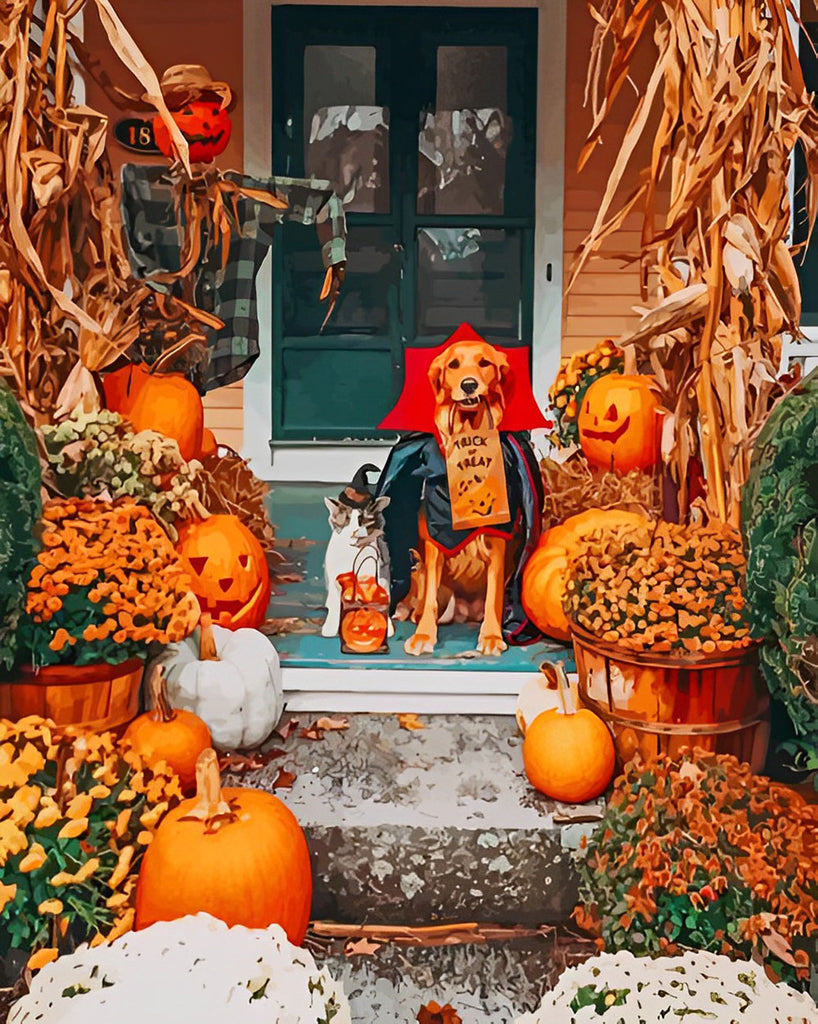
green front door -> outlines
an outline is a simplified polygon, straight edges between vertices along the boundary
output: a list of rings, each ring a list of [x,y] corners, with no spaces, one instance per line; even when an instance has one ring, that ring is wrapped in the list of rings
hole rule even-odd
[[[280,226],[273,250],[273,442],[363,440],[379,438],[377,425],[396,401],[403,380],[403,355],[406,345],[437,345],[464,320],[496,343],[530,345],[532,331],[537,11],[485,9],[277,6],[272,9],[273,67],[273,173],[328,180],[344,199],[348,225],[347,276],[337,308],[323,333],[318,333],[326,308],[317,301],[324,273],[313,228],[287,223]]]

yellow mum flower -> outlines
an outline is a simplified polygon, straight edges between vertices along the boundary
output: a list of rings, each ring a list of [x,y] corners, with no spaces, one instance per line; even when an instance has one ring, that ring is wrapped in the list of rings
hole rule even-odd
[[[17,890],[17,883],[6,885],[0,882],[0,912],[2,912],[6,906],[16,898]]]
[[[85,816],[81,818],[69,821],[64,825],[58,834],[59,839],[66,839],[76,838],[84,833],[88,827],[88,820]]]
[[[70,872],[60,871],[49,879],[49,884],[54,887],[58,887],[70,884],[74,881],[74,877]]]
[[[63,910],[63,904],[61,900],[55,898],[51,898],[42,902],[38,906],[38,913],[42,915],[49,914],[60,914]]]
[[[144,812],[139,819],[140,823],[146,828],[153,828],[168,808],[168,802],[164,801],[156,804],[153,808]]]
[[[58,806],[56,804],[52,804],[43,808],[38,814],[34,822],[34,828],[37,829],[47,828],[54,824],[61,816]]]
[[[90,858],[83,864],[77,872],[74,877],[75,882],[82,882],[86,880],[97,871],[100,865],[100,862],[98,858]]]
[[[69,819],[74,819],[87,818],[93,804],[93,798],[87,793],[82,793],[77,795],[71,800],[64,815]]]
[[[117,798],[117,802],[126,802],[134,800],[137,795],[133,789],[127,788],[122,790]]]
[[[109,888],[116,889],[121,882],[126,878],[130,870],[130,867],[134,852],[134,846],[128,845],[120,852],[117,864],[108,881]]]
[[[112,909],[116,909],[128,903],[130,896],[128,893],[120,892],[113,895],[106,900],[106,907]]]
[[[105,938],[105,941],[111,942],[132,929],[135,917],[135,912],[134,908],[129,908],[122,917],[117,920],[114,925]]]
[[[37,970],[56,960],[58,955],[58,950],[55,948],[43,948],[34,953],[29,959],[27,963],[28,969],[32,971]]]
[[[138,833],[137,838],[137,842],[144,846],[148,846],[152,842],[153,838],[153,833],[147,830],[143,830]]]
[[[99,784],[93,787],[88,791],[88,795],[93,799],[103,799],[110,795],[111,789],[107,786]]]
[[[26,849],[28,845],[28,841],[24,832],[10,820],[0,821],[0,866],[4,865],[9,857]]]
[[[46,762],[41,751],[30,742],[27,742],[18,759],[18,763],[31,774],[40,771],[44,767]]]
[[[25,873],[37,870],[46,862],[47,855],[42,845],[38,843],[33,843],[28,852],[18,865],[18,870]]]
[[[25,785],[18,789],[5,805],[10,814],[11,820],[22,829],[29,825],[35,816],[35,811],[39,803],[41,792],[39,787]]]
[[[128,829],[132,812],[132,808],[126,808],[118,814],[114,828],[114,832],[116,836],[121,837],[125,835]]]

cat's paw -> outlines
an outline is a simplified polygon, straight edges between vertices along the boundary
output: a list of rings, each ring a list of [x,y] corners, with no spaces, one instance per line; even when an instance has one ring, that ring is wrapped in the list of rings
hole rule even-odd
[[[395,627],[391,616],[388,620],[387,635],[390,638],[394,636],[395,632]]]
[[[488,656],[499,656],[507,649],[507,645],[501,636],[497,635],[484,635],[480,634],[476,650],[481,654]]]
[[[416,632],[413,636],[406,640],[404,647],[405,652],[410,655],[417,656],[433,653],[436,645],[437,637],[422,633]]]
[[[326,638],[338,637],[339,631],[339,623],[328,620],[323,625],[321,631],[321,635]]]

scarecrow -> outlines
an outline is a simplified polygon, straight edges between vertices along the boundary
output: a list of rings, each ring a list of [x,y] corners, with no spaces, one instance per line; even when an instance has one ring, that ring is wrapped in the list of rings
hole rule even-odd
[[[273,239],[273,227],[284,220],[316,224],[326,275],[320,299],[329,301],[323,328],[332,312],[344,278],[346,225],[342,204],[327,182],[290,178],[258,179],[232,172],[219,172],[213,161],[227,146],[231,132],[232,90],[227,83],[214,81],[202,65],[177,65],[167,69],[160,82],[163,97],[186,142],[192,175],[184,173],[179,148],[160,118],[153,123],[156,146],[172,160],[170,167],[129,164],[122,168],[122,209],[132,271],[152,288],[213,316],[207,338],[208,358],[198,364],[196,384],[202,392],[242,379],[259,354],[256,277]]]

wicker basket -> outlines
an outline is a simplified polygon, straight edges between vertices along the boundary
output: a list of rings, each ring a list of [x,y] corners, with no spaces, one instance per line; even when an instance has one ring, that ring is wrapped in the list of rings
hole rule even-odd
[[[59,726],[81,726],[97,731],[122,729],[137,715],[143,667],[142,659],[134,658],[117,665],[103,663],[80,666],[47,666],[36,670],[23,666],[18,682],[0,684],[0,716],[14,720],[33,715],[51,719]]]
[[[663,754],[676,755],[682,747],[698,747],[714,753],[732,754],[759,771],[764,767],[769,737],[769,695],[759,670],[756,646],[729,653],[703,654],[685,656],[633,651],[602,641],[572,624],[572,635],[582,702],[602,717],[612,730],[619,757],[624,763],[638,753],[647,760]]]

